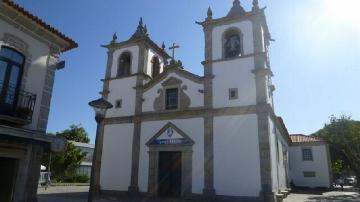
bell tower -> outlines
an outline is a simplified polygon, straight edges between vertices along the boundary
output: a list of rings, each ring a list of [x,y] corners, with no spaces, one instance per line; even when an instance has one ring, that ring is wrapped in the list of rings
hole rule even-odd
[[[205,59],[202,63],[204,66],[204,99],[205,107],[209,109],[232,108],[236,107],[239,109],[252,107],[256,109],[253,113],[256,114],[259,144],[261,180],[260,195],[266,197],[265,201],[269,201],[273,198],[272,187],[272,181],[271,166],[270,147],[269,138],[270,134],[269,127],[269,118],[273,110],[272,92],[275,89],[271,82],[272,73],[269,60],[268,48],[272,39],[269,32],[264,12],[265,8],[260,8],[257,0],[253,0],[251,10],[247,11],[244,9],[239,0],[234,0],[232,7],[225,17],[217,18],[213,18],[213,13],[210,7],[207,12],[207,16],[204,21],[196,23],[203,27],[205,38]],[[204,194],[207,195],[216,194],[216,186],[214,186],[214,143],[214,133],[210,127],[205,127],[204,138],[205,171]],[[204,125],[214,125],[215,119],[212,114],[206,114],[204,121]]]

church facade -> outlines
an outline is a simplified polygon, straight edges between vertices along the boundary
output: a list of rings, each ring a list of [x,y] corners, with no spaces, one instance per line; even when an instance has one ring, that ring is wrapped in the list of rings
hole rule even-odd
[[[205,45],[204,76],[199,76],[185,70],[181,62],[168,55],[164,45],[158,46],[149,38],[146,27],[141,19],[136,31],[129,40],[118,42],[115,34],[110,44],[103,46],[108,49],[108,60],[103,87],[102,96],[115,107],[108,110],[104,121],[101,126],[96,156],[101,156],[95,165],[95,184],[97,192],[101,194],[145,194],[153,196],[173,196],[186,198],[203,197],[221,199],[259,201],[272,201],[289,187],[289,155],[291,140],[283,121],[274,112],[272,74],[270,66],[268,50],[271,39],[263,9],[258,7],[258,2],[254,0],[252,11],[245,11],[238,0],[235,0],[231,9],[225,17],[214,19],[210,7],[205,21],[196,23],[204,29]]]

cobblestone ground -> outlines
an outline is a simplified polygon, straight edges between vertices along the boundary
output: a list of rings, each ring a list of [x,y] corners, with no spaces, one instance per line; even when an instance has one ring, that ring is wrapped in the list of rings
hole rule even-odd
[[[45,191],[43,187],[38,189],[38,198],[39,202],[86,202],[87,200],[88,186],[60,186],[56,187],[51,187]],[[308,193],[310,192],[294,193],[290,194],[283,202],[360,202],[360,195],[357,193],[350,190],[346,191],[335,190],[335,191],[328,192]],[[130,198],[124,197],[120,198],[112,197],[104,197],[106,198],[95,200],[98,202],[179,202],[182,200],[174,199],[165,199],[143,198]]]
[[[351,187],[346,187],[345,191],[342,191],[338,188],[333,191],[329,192],[317,192],[319,193],[313,192],[309,192],[293,193],[288,196],[283,202],[358,202],[360,201],[360,197],[359,193],[355,192]]]

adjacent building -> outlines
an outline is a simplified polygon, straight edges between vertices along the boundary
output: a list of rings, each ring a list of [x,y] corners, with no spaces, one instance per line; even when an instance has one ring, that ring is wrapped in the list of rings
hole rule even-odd
[[[80,167],[76,169],[76,173],[80,175],[84,175],[89,177],[89,179],[91,175],[92,159],[93,161],[94,145],[92,144],[90,144],[78,142],[70,141],[75,147],[80,149],[82,152],[86,153],[86,155],[82,161]]]
[[[46,131],[55,73],[57,69],[63,67],[63,63],[59,63],[59,55],[78,46],[75,42],[60,32],[12,1],[2,0],[0,4],[0,180],[0,202],[37,201],[36,197],[42,153],[50,151],[61,151],[65,145],[64,139],[46,135]]]
[[[329,154],[329,147],[327,143],[320,138],[298,134],[296,135],[290,135],[292,142],[290,149],[290,162],[289,166],[291,182],[292,185],[297,187],[318,188],[330,188],[332,184],[331,160]]]

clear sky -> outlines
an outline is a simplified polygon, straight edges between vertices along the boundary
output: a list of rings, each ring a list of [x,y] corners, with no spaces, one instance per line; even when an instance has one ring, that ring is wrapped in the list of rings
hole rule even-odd
[[[299,1],[291,0],[260,0],[260,6],[267,6],[266,13],[269,28],[272,36],[276,41],[271,43],[270,50],[271,67],[275,75],[273,79],[276,89],[274,93],[275,110],[278,116],[282,116],[290,133],[300,133],[309,134],[318,130],[327,122],[330,115],[338,116],[342,114],[350,115],[355,119],[360,120],[360,15],[358,11],[360,0],[303,0]],[[98,0],[55,1],[43,0],[17,0],[16,2],[75,40],[79,44],[79,48],[67,52],[60,57],[66,61],[66,68],[56,72],[56,80],[53,93],[49,120],[48,131],[53,132],[64,130],[72,124],[81,124],[88,132],[93,143],[96,126],[94,119],[94,113],[87,104],[91,100],[98,98],[102,87],[101,80],[104,76],[107,58],[105,49],[99,46],[109,42],[114,32],[118,34],[118,41],[127,40],[135,30],[140,16],[143,16],[151,37],[156,43],[160,44],[164,41],[168,47],[173,41],[181,45],[176,56],[181,59],[186,69],[199,75],[203,75],[203,69],[200,63],[204,58],[204,41],[202,28],[194,23],[205,19],[208,6],[212,7],[214,18],[225,16],[231,7],[233,0],[133,0],[129,1],[111,0],[102,1]],[[247,10],[251,9],[251,0],[241,0],[243,7]]]

